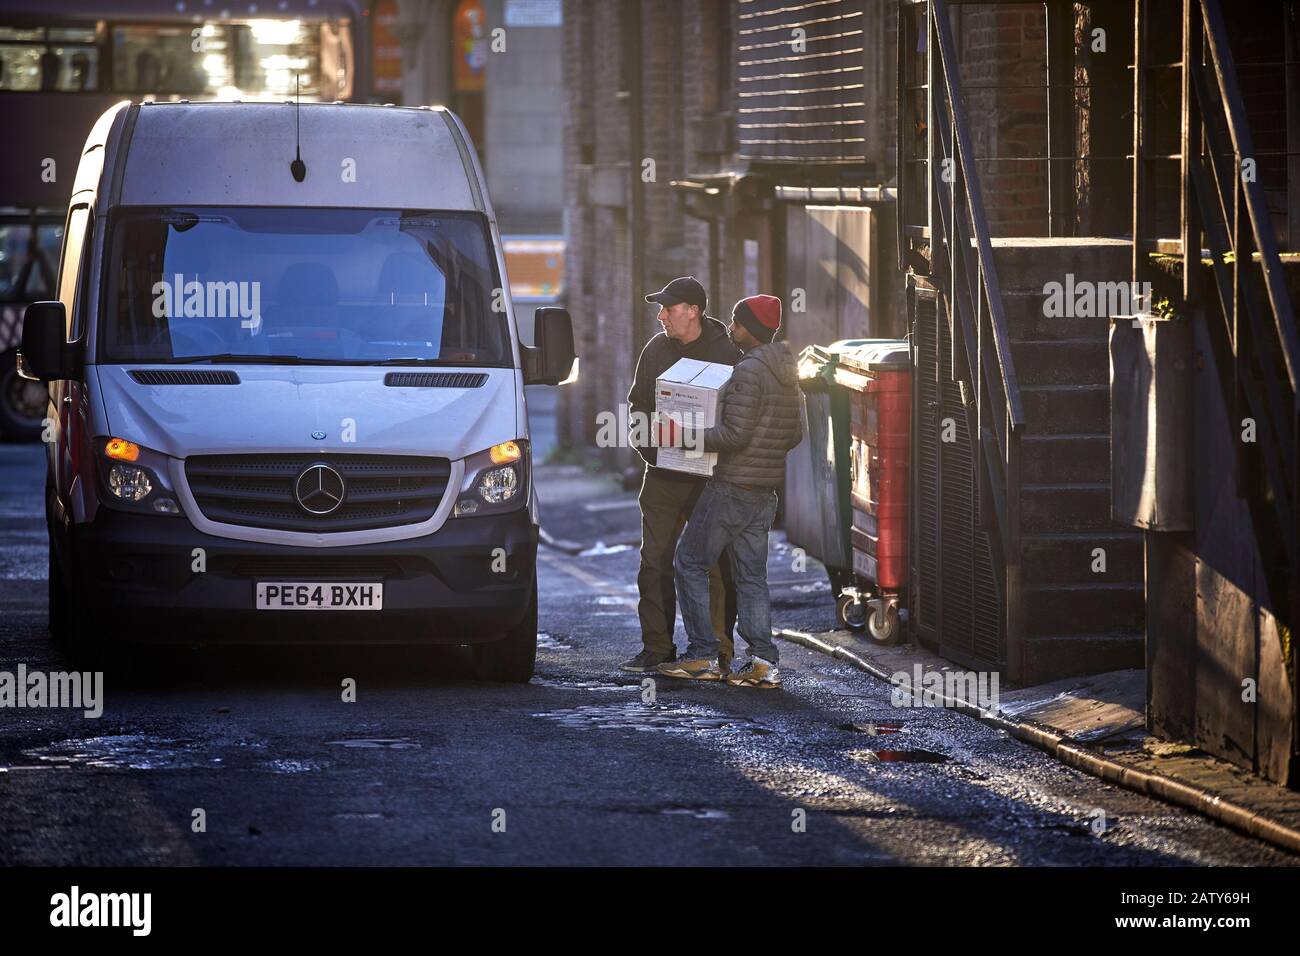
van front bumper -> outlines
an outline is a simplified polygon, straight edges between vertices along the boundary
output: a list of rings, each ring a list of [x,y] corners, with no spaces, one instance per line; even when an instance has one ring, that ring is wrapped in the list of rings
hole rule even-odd
[[[84,606],[91,626],[110,628],[114,638],[143,643],[361,644],[390,643],[469,644],[495,640],[522,620],[532,599],[538,532],[526,507],[504,515],[451,518],[436,532],[425,537],[338,548],[314,549],[232,540],[199,532],[184,518],[129,514],[101,507],[93,522],[72,527],[71,565],[75,581],[70,599]],[[256,610],[255,594],[258,582],[383,583],[383,610]]]

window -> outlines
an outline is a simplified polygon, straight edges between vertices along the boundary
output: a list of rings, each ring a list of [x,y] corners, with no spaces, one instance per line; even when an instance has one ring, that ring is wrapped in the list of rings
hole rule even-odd
[[[108,307],[101,326],[105,361],[198,361],[230,354],[251,361],[320,364],[421,364],[511,366],[513,357],[505,314],[493,308],[499,281],[485,220],[480,214],[352,209],[194,207],[132,210],[114,219]]]
[[[66,331],[70,341],[75,314],[76,297],[79,273],[78,264],[84,261],[83,248],[89,233],[90,210],[87,206],[81,205],[70,210],[58,283],[58,299],[64,304],[67,326]]]
[[[20,28],[0,26],[0,90],[82,92],[99,90],[99,51],[96,45],[96,31],[94,27],[48,27]]]
[[[53,298],[56,290],[56,277],[63,226],[62,221],[53,222],[17,216],[0,218],[0,302],[13,302],[24,303]]]

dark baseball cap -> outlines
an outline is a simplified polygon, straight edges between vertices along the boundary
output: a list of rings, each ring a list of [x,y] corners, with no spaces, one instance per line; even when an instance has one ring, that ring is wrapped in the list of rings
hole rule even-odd
[[[659,292],[645,295],[645,300],[652,303],[656,303],[666,306],[672,306],[683,302],[697,306],[704,312],[707,307],[707,295],[701,283],[693,276],[684,276],[673,279]]]

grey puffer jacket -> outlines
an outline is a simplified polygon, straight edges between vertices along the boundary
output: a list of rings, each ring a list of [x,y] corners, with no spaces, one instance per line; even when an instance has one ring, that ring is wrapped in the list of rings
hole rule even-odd
[[[773,488],[784,484],[786,453],[802,440],[801,408],[802,396],[798,386],[796,361],[785,344],[778,342],[759,345],[747,353],[736,365],[731,377],[720,391],[716,425],[704,432],[704,450],[720,452],[713,474],[715,479],[742,485]]]

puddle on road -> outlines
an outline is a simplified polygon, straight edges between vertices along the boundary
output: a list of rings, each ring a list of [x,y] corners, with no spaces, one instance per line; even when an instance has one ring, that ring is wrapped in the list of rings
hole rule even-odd
[[[703,708],[649,705],[638,702],[616,704],[586,705],[568,709],[533,714],[565,727],[583,729],[624,729],[681,734],[717,731],[734,731],[758,734],[771,734],[771,730],[748,718],[729,718],[717,712]]]
[[[536,686],[566,690],[609,691],[623,691],[639,689],[640,685],[639,681],[632,683],[617,683],[606,681],[535,677],[530,683]]]
[[[41,581],[47,579],[47,567],[46,556],[48,552],[48,546],[42,533],[42,540],[37,544],[30,545],[11,543],[0,556],[0,579],[11,581]]]
[[[949,762],[951,758],[941,753],[920,749],[911,749],[899,750],[882,748],[853,751],[847,755],[853,759],[866,763],[921,763],[932,764]]]
[[[166,738],[136,734],[125,734],[63,740],[23,751],[24,756],[56,765],[72,766],[76,765],[107,769],[153,770],[160,769],[188,769],[221,767],[221,757],[205,756],[194,752],[195,742],[191,740]]]
[[[900,733],[903,729],[902,723],[896,722],[850,722],[839,725],[839,729],[873,736]]]
[[[826,581],[817,581],[809,584],[793,585],[792,590],[799,593],[812,593],[829,592],[832,586]]]
[[[571,650],[572,646],[568,638],[558,636],[554,636],[546,632],[538,632],[537,637],[537,648],[540,650]]]
[[[265,762],[262,767],[277,773],[291,774],[313,772],[323,769],[323,765],[314,761],[303,760],[278,759]]]
[[[695,819],[729,819],[729,814],[725,811],[711,808],[697,807],[675,807],[659,810],[660,815],[688,815]]]
[[[330,741],[326,742],[330,745],[337,745],[349,748],[368,749],[420,749],[420,744],[408,738],[355,738]]]
[[[578,557],[586,557],[601,556],[620,553],[626,551],[632,550],[632,546],[628,544],[622,543],[611,545],[607,545],[602,541],[598,541],[595,545],[580,552]]]

